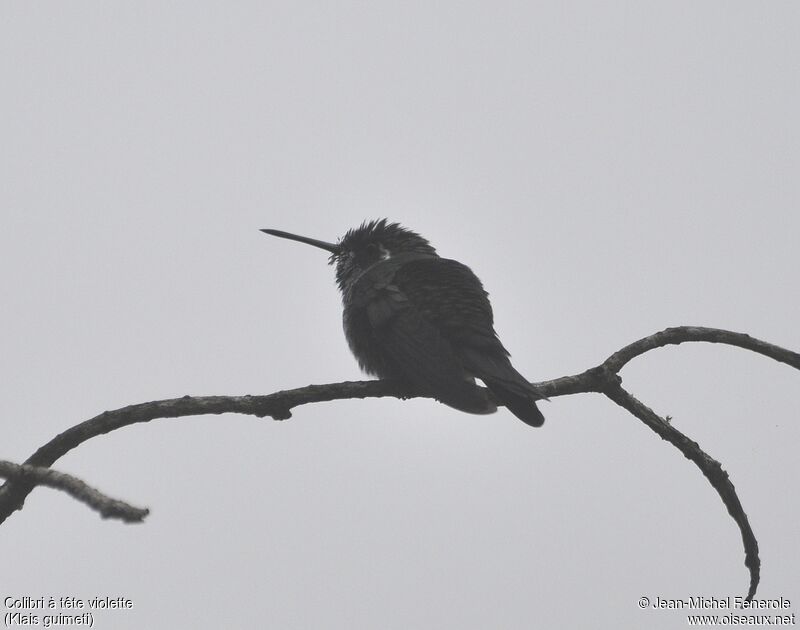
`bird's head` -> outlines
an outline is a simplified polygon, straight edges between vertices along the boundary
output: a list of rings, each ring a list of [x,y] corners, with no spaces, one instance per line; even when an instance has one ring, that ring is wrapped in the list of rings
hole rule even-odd
[[[330,252],[329,264],[336,264],[336,278],[339,288],[343,290],[361,276],[365,270],[382,260],[388,259],[399,254],[412,253],[435,256],[436,252],[426,239],[416,233],[401,226],[397,223],[387,223],[386,219],[366,221],[359,227],[351,229],[335,244],[276,230],[266,229],[260,230],[271,235],[301,242],[323,249]]]

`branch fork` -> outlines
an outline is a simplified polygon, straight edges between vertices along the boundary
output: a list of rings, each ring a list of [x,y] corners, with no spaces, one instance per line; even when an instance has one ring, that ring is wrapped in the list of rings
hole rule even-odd
[[[372,380],[308,386],[261,396],[228,396],[184,397],[138,404],[102,413],[63,432],[41,447],[21,465],[0,461],[0,476],[8,479],[0,489],[0,523],[22,507],[25,499],[37,484],[62,489],[99,512],[103,517],[118,518],[127,522],[140,522],[149,512],[102,494],[80,480],[48,468],[59,458],[89,439],[132,424],[158,419],[210,414],[238,413],[283,420],[290,419],[292,408],[305,404],[345,399],[380,397],[412,398],[421,396],[393,382]],[[741,333],[712,328],[682,326],[666,329],[638,340],[615,352],[602,363],[579,374],[558,378],[534,384],[544,397],[549,398],[587,392],[601,393],[640,420],[663,439],[671,443],[696,465],[717,492],[740,530],[750,579],[747,600],[754,598],[760,577],[760,562],[757,541],[728,474],[717,461],[704,452],[697,443],[682,433],[623,388],[619,372],[631,360],[653,349],[688,342],[722,343],[753,351],[800,370],[800,354]]]

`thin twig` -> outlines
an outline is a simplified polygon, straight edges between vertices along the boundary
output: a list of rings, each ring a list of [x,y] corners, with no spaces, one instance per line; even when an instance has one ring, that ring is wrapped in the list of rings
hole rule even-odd
[[[668,345],[673,345],[689,342],[701,342],[718,343],[735,346],[755,352],[791,366],[800,369],[800,354],[755,338],[747,334],[712,328],[702,327],[683,326],[669,328],[636,341],[616,352],[603,363],[612,372],[617,372],[632,359],[650,350]]]
[[[141,522],[149,513],[148,509],[135,507],[122,501],[105,495],[74,476],[45,467],[39,467],[26,464],[21,465],[6,461],[0,461],[0,477],[32,484],[45,486],[63,491],[97,511],[104,518],[113,518],[132,523]]]
[[[740,529],[745,553],[745,564],[750,573],[750,584],[746,600],[751,600],[755,594],[760,578],[760,564],[758,544],[736,492],[735,488],[727,473],[718,462],[705,453],[696,442],[691,440],[625,390],[617,383],[608,387],[604,392],[606,396],[638,418],[665,440],[670,442],[683,453],[685,457],[694,462],[718,493],[730,514]]]

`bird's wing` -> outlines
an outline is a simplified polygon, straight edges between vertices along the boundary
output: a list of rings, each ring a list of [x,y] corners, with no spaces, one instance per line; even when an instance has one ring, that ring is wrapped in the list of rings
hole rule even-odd
[[[535,400],[542,398],[534,386],[514,368],[509,359],[509,354],[498,338],[493,326],[493,315],[488,296],[479,280],[468,267],[456,261],[444,259],[425,259],[406,264],[399,268],[392,280],[419,312],[422,318],[431,324],[452,347],[457,360],[467,374],[481,379],[518,417],[535,426],[540,426],[544,419],[535,405]]]
[[[457,350],[457,342],[449,332],[452,326],[444,323],[441,310],[448,295],[447,285],[442,274],[449,266],[440,267],[440,263],[456,263],[439,259],[425,259],[407,263],[387,274],[380,274],[370,280],[370,296],[365,305],[368,319],[372,332],[395,371],[399,372],[406,381],[424,391],[428,391],[447,404],[466,411],[489,412],[485,396],[469,379]]]
[[[507,352],[498,339],[493,328],[493,315],[488,296],[480,281],[470,269],[457,261],[439,258],[429,258],[404,264],[394,273],[393,282],[427,321],[437,328],[442,336],[456,347],[467,346],[507,356]]]
[[[511,365],[508,359],[509,354],[498,338],[493,326],[493,315],[488,296],[480,281],[468,267],[456,261],[445,259],[429,259],[416,261],[402,266],[394,275],[394,282],[407,298],[453,347],[461,363],[468,372],[482,379],[490,379],[512,387],[525,389],[528,383]]]

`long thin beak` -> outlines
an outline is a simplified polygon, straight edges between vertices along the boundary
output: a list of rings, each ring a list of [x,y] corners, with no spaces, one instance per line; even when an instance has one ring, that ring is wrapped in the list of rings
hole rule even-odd
[[[282,231],[270,229],[260,229],[264,233],[278,237],[305,243],[325,250],[334,254],[338,254],[340,250],[338,245]]]

